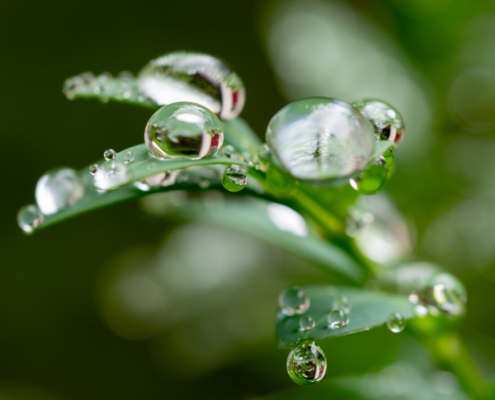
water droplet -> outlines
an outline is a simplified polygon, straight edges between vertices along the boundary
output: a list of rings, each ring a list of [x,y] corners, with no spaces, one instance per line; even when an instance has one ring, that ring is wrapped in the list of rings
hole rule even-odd
[[[127,164],[128,163],[132,163],[134,160],[134,155],[132,151],[128,150],[129,151],[125,151],[122,157],[123,162]]]
[[[315,320],[310,316],[304,316],[300,318],[299,323],[300,328],[302,331],[306,331],[310,330],[315,327]]]
[[[240,159],[240,155],[238,151],[231,145],[227,145],[223,147],[221,151],[221,155],[227,158],[235,160],[239,160]]]
[[[223,173],[221,181],[224,188],[231,192],[237,192],[241,190],[246,186],[247,182],[247,173],[244,167],[237,165],[232,165],[226,169]]]
[[[398,333],[403,331],[405,327],[406,323],[406,321],[403,316],[399,313],[393,313],[388,316],[386,324],[389,330],[394,333]]]
[[[375,139],[373,128],[363,115],[347,103],[332,98],[310,98],[291,103],[279,111],[272,119],[269,124],[266,136],[268,145],[280,162],[291,175],[298,179],[319,182],[346,177],[364,169],[371,159],[375,146]]]
[[[337,329],[346,326],[349,322],[349,315],[341,309],[335,309],[330,312],[327,319],[329,328],[333,329]]]
[[[112,160],[116,158],[116,154],[115,150],[111,149],[109,149],[104,152],[104,159],[107,161]]]
[[[376,194],[381,191],[387,182],[388,178],[388,166],[383,158],[379,158],[356,178],[349,179],[349,182],[354,190],[360,193],[365,195],[369,195]]]
[[[156,174],[145,177],[142,181],[147,185],[150,187],[155,188],[160,187],[165,180],[167,176],[166,172],[161,172]]]
[[[144,137],[147,148],[152,155],[159,158],[175,158],[198,159],[215,154],[222,146],[224,137],[222,124],[214,114],[204,107],[194,104],[181,102],[162,107],[151,117],[146,127]]]
[[[99,167],[99,165],[97,164],[93,164],[89,167],[89,171],[91,175],[95,175]]]
[[[333,310],[342,310],[345,314],[349,314],[353,305],[350,302],[347,297],[343,296],[334,300],[332,307]]]
[[[376,99],[363,99],[351,103],[354,107],[358,109],[373,126],[376,134],[379,140],[388,140],[394,142],[396,148],[398,147],[403,139],[405,130],[403,118],[400,114],[394,107],[387,103]]]
[[[439,273],[428,279],[421,291],[420,296],[420,302],[428,306],[431,314],[431,308],[437,309],[440,312],[450,316],[459,316],[465,313],[465,305],[467,301],[466,291],[462,283],[455,277],[448,273]]]
[[[294,348],[289,353],[287,361],[287,370],[290,377],[294,382],[300,385],[311,385],[317,383],[322,380],[326,372],[327,362],[323,351],[313,342],[311,345],[307,344]]]
[[[290,316],[299,315],[305,313],[308,309],[310,305],[310,300],[307,294],[301,289],[296,287],[292,287],[284,290],[280,294],[278,300],[279,306],[281,310],[285,315]]]
[[[29,205],[22,207],[19,211],[17,215],[17,219],[19,227],[26,233],[32,233],[42,222],[44,217],[37,205]]]
[[[428,314],[429,312],[428,308],[420,304],[419,304],[415,306],[414,311],[416,316],[421,317],[422,317]]]
[[[394,162],[395,157],[393,148],[390,148],[386,150],[386,151],[382,156],[387,165],[390,167]]]
[[[84,188],[81,180],[77,172],[69,168],[58,168],[46,173],[38,180],[35,193],[36,201],[42,213],[46,215],[53,214],[76,203],[84,194]]]
[[[103,190],[110,190],[115,189],[126,184],[130,181],[129,173],[125,164],[118,161],[112,160],[102,165],[96,172],[94,176],[94,185],[96,189]]]
[[[140,90],[159,105],[165,105],[185,101],[199,104],[207,108],[224,120],[236,117],[241,111],[244,105],[245,97],[245,90],[241,79],[222,61],[207,54],[188,52],[174,52],[162,56],[152,61],[142,69],[138,77],[138,83]]]

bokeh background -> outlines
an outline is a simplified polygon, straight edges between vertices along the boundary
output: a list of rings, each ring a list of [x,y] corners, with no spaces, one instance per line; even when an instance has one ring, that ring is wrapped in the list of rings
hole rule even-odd
[[[468,313],[460,328],[472,353],[488,378],[495,372],[495,321],[492,314],[495,297],[495,36],[495,0],[308,0],[280,1],[199,0],[179,1],[46,1],[21,0],[0,2],[0,111],[3,172],[0,176],[0,399],[162,399],[166,398],[247,399],[295,387],[285,372],[286,351],[278,350],[274,330],[277,294],[285,285],[333,281],[317,269],[253,238],[203,224],[172,221],[157,216],[157,205],[147,201],[126,203],[74,219],[27,238],[16,225],[16,212],[22,205],[33,202],[35,182],[49,168],[64,165],[79,169],[98,159],[106,148],[123,149],[140,142],[150,111],[117,104],[103,105],[93,101],[69,102],[60,91],[65,78],[89,70],[96,73],[128,70],[136,74],[147,61],[167,51],[190,49],[215,54],[229,61],[247,85],[247,102],[242,115],[262,137],[270,117],[290,100],[317,95],[335,97],[347,101],[372,96],[391,102],[404,114],[408,136],[396,155],[396,172],[386,189],[416,230],[415,258],[436,262],[462,279],[469,292]],[[430,359],[405,335],[388,336],[383,328],[331,341],[323,344],[329,363],[327,388],[338,398],[407,398],[427,375],[437,398],[464,398],[451,375],[437,370]],[[369,374],[355,383],[348,375]],[[317,398],[319,390],[305,392]]]

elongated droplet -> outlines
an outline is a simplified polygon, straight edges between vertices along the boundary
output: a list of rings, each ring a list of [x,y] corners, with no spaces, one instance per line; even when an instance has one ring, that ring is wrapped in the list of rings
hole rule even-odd
[[[103,190],[110,190],[115,189],[126,184],[130,181],[130,177],[127,168],[125,164],[119,161],[112,160],[102,165],[96,172],[94,176],[94,185],[96,189]]]
[[[386,324],[389,330],[394,333],[398,333],[403,331],[405,327],[406,323],[406,322],[403,316],[399,313],[393,313],[388,316]]]
[[[84,188],[81,180],[77,172],[69,168],[59,168],[48,172],[41,177],[37,182],[35,194],[37,204],[43,214],[48,215],[53,214],[76,203],[80,200],[84,193]]]
[[[345,295],[334,300],[332,307],[333,310],[342,310],[345,314],[349,314],[351,310],[352,306],[352,305]]]
[[[322,380],[326,372],[327,366],[326,358],[322,350],[314,342],[310,345],[306,344],[292,349],[288,355],[287,364],[287,370],[290,377],[294,382],[300,385],[311,385],[317,383]]]
[[[132,151],[129,150],[125,152],[124,153],[122,157],[123,162],[127,164],[128,163],[132,163],[134,160],[134,155]]]
[[[285,315],[290,316],[299,315],[305,313],[308,309],[310,305],[310,300],[307,294],[302,290],[296,287],[292,287],[284,290],[280,294],[278,300],[279,306],[281,310]]]
[[[142,69],[138,77],[138,84],[141,91],[147,96],[155,101],[157,105],[166,105],[178,102],[192,102],[202,105],[223,119],[230,119],[236,117],[241,111],[244,105],[245,97],[245,90],[241,79],[221,60],[207,54],[188,52],[174,52],[162,56],[152,61]]]
[[[107,161],[112,160],[116,158],[116,154],[115,150],[111,149],[109,149],[104,152],[104,159]]]
[[[246,186],[247,182],[247,173],[244,167],[237,165],[233,165],[225,169],[223,173],[221,181],[224,188],[231,192],[237,192],[241,190]]]
[[[300,319],[299,324],[300,328],[302,331],[306,331],[310,330],[315,327],[315,320],[310,316],[302,316]]]
[[[44,218],[44,217],[37,205],[28,205],[23,207],[19,211],[17,215],[17,219],[19,227],[26,233],[31,233],[40,225]]]
[[[266,135],[268,145],[274,154],[289,173],[297,179],[316,182],[322,182],[333,179],[346,177],[364,169],[370,160],[375,148],[375,135],[371,125],[358,110],[346,103],[335,99],[327,98],[310,98],[291,103],[279,111],[269,123]]]
[[[374,128],[378,139],[381,140],[388,140],[394,142],[395,147],[398,147],[404,138],[405,127],[403,118],[395,108],[389,104],[380,100],[374,99],[363,99],[350,103],[356,108],[370,121]]]
[[[366,195],[372,195],[377,193],[381,191],[385,185],[388,179],[389,170],[387,165],[384,159],[380,158],[373,164],[366,169],[359,177],[350,179],[350,183],[353,188],[360,193]]]
[[[224,138],[222,125],[218,118],[206,108],[196,104],[181,102],[162,107],[151,117],[146,127],[144,137],[147,148],[152,155],[159,158],[173,158],[198,159],[215,154],[222,147]]]
[[[332,310],[329,314],[327,319],[329,328],[333,329],[337,329],[342,327],[348,324],[349,322],[349,317],[347,313],[345,313],[342,309],[338,309],[336,310]]]
[[[99,165],[97,164],[92,164],[89,168],[89,170],[90,174],[94,176],[96,173],[99,167]]]

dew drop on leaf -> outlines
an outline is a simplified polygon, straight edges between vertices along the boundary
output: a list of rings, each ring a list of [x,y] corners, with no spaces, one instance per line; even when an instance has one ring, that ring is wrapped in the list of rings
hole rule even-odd
[[[235,160],[239,160],[240,159],[240,155],[238,151],[231,145],[227,145],[222,147],[221,154],[224,157]]]
[[[45,173],[37,182],[35,193],[36,201],[41,212],[45,215],[53,214],[74,204],[84,195],[84,186],[77,172],[69,168],[58,168]]]
[[[389,173],[388,165],[383,158],[380,158],[359,175],[359,177],[350,179],[349,182],[354,189],[361,194],[366,195],[372,195],[377,193],[381,191],[385,185],[388,179]]]
[[[104,159],[107,161],[112,160],[116,158],[116,154],[115,150],[111,149],[109,149],[104,152]]]
[[[299,321],[299,325],[301,330],[303,331],[307,331],[310,330],[315,327],[315,320],[310,316],[302,316]]]
[[[132,151],[128,150],[129,151],[125,151],[122,157],[123,162],[127,164],[128,163],[132,163],[134,160],[134,155]]]
[[[341,328],[345,326],[349,323],[349,316],[344,310],[340,309],[333,309],[329,314],[327,318],[328,326],[332,329],[336,329]]]
[[[92,164],[91,166],[90,164],[89,170],[90,174],[94,176],[96,173],[99,167],[99,165],[97,164]]]
[[[166,172],[159,172],[159,173],[145,177],[142,181],[147,185],[150,187],[157,188],[155,187],[160,187],[167,176]]]
[[[287,361],[287,370],[290,377],[294,382],[300,385],[311,385],[317,383],[322,380],[326,372],[327,366],[326,358],[320,347],[313,342],[311,345],[305,344],[292,349],[289,354]]]
[[[128,183],[130,179],[128,170],[125,164],[119,161],[111,160],[102,165],[96,172],[94,176],[94,185],[96,189],[103,190],[110,190],[115,189]]]
[[[453,317],[463,315],[465,311],[465,305],[467,302],[466,290],[460,280],[448,273],[441,273],[433,276],[427,280],[420,293],[419,299],[421,303],[429,307],[430,313],[436,309],[441,313]]]
[[[388,140],[394,142],[395,147],[398,147],[404,138],[405,127],[403,118],[395,108],[389,104],[380,100],[374,99],[363,99],[351,103],[354,107],[358,109],[373,126],[375,130],[378,140]]]
[[[335,299],[332,305],[332,309],[335,310],[342,310],[345,314],[349,314],[351,310],[352,306],[352,305],[348,299],[344,296]]]
[[[278,300],[279,306],[281,310],[285,315],[290,316],[299,315],[305,313],[308,309],[310,305],[310,300],[308,296],[304,291],[297,287],[293,287],[283,290],[280,294]]]
[[[138,75],[138,85],[140,90],[159,105],[165,105],[185,101],[200,104],[223,119],[231,119],[236,117],[241,111],[244,105],[245,97],[245,89],[242,81],[223,61],[208,54],[181,51],[166,54],[148,63]]]
[[[18,224],[21,229],[26,233],[32,233],[40,224],[43,221],[44,217],[37,205],[28,205],[21,208],[18,213],[17,218]]]
[[[247,173],[244,167],[237,165],[232,165],[224,170],[221,180],[223,187],[227,190],[231,192],[237,192],[241,190],[246,186],[247,182]]]
[[[310,98],[294,102],[281,109],[271,120],[267,129],[267,144],[286,170],[295,178],[307,181],[322,182],[333,179],[346,177],[364,169],[371,159],[375,146],[375,137],[373,128],[363,115],[355,108],[342,101],[329,98]]]
[[[213,155],[222,147],[224,137],[222,124],[214,114],[204,107],[196,104],[181,102],[168,105],[161,108],[151,117],[145,129],[144,139],[149,152],[154,156],[160,158],[182,158],[194,160]]]
[[[388,316],[386,324],[388,329],[392,332],[394,333],[398,333],[403,331],[405,327],[406,323],[405,318],[399,313],[393,313]]]

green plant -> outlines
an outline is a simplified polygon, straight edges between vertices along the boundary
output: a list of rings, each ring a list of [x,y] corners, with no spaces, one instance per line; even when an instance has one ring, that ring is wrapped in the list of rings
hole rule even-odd
[[[222,207],[211,209],[194,200],[169,209],[187,219],[212,222],[254,235],[318,265],[352,287],[314,285],[288,289],[279,296],[280,310],[277,315],[277,334],[280,348],[292,349],[287,366],[289,374],[296,383],[306,385],[318,382],[324,377],[327,360],[314,341],[356,333],[386,324],[393,333],[401,332],[409,320],[407,331],[428,349],[443,367],[455,373],[465,390],[474,398],[487,398],[492,390],[482,380],[454,328],[465,313],[466,294],[461,282],[435,266],[420,264],[402,265],[411,254],[407,246],[387,249],[393,255],[382,258],[372,252],[383,251],[373,240],[374,228],[393,235],[393,210],[387,202],[377,204],[362,197],[380,192],[394,169],[394,150],[404,138],[404,125],[399,113],[389,105],[377,100],[362,100],[349,105],[334,99],[312,98],[293,103],[276,114],[267,130],[267,146],[239,116],[244,100],[242,80],[219,60],[202,54],[173,53],[149,62],[137,79],[125,73],[116,78],[103,74],[96,77],[88,73],[69,79],[63,88],[68,98],[95,98],[104,102],[115,101],[156,110],[145,129],[145,143],[119,152],[107,150],[103,160],[78,172],[65,168],[51,171],[40,178],[36,191],[38,206],[31,205],[21,209],[18,216],[19,224],[26,233],[32,233],[82,213],[124,201],[162,192],[182,191],[202,193],[212,191],[241,192],[227,197]],[[238,196],[258,199],[240,203]],[[362,288],[372,281],[374,289]]]

